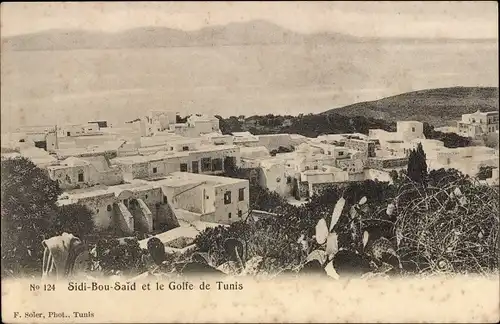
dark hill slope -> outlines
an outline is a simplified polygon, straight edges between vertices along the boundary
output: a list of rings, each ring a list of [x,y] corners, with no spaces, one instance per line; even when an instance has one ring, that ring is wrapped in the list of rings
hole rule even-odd
[[[356,116],[361,116],[382,119],[389,121],[406,120],[418,120],[424,122],[428,122],[436,126],[445,125],[456,120],[460,119],[462,114],[475,112],[479,109],[482,111],[490,111],[499,109],[498,101],[499,91],[497,87],[454,87],[452,88],[441,88],[411,92],[389,97],[374,101],[364,102],[354,104],[340,108],[332,109],[322,114],[333,113],[351,117]]]

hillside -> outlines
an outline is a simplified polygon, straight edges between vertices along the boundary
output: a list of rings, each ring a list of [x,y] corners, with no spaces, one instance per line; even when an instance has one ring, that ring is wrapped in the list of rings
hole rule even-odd
[[[297,116],[268,114],[268,115],[244,117],[244,116],[224,118],[217,116],[220,121],[220,128],[225,135],[234,132],[248,131],[255,135],[285,133],[303,135],[309,137],[314,137],[324,134],[359,133],[368,134],[369,129],[383,129],[389,131],[396,131],[396,120],[416,120],[424,122],[424,133],[427,138],[443,141],[446,148],[463,147],[471,145],[470,140],[453,133],[444,133],[434,130],[435,127],[448,123],[454,123],[461,118],[461,114],[474,112],[480,109],[484,111],[498,110],[498,88],[471,88],[458,87],[452,88],[433,89],[407,93],[370,102],[363,102],[332,110],[319,114],[310,114]]]
[[[328,110],[322,114],[333,113],[349,117],[358,116],[363,116],[391,121],[404,120],[417,120],[430,123],[436,126],[446,125],[452,120],[460,119],[462,114],[475,112],[479,109],[483,111],[499,110],[499,90],[495,87],[454,87],[450,88],[444,88],[424,90],[406,93],[373,101],[358,103],[339,108]]]

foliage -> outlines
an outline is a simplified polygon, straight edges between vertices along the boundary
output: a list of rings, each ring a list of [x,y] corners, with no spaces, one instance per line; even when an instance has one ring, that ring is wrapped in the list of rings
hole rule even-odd
[[[427,170],[426,155],[420,142],[417,147],[417,148],[410,151],[407,170],[408,177],[413,181],[417,183],[425,184],[427,180]]]
[[[112,238],[110,239],[100,239],[96,245],[96,254],[93,259],[92,259],[105,274],[111,274],[117,271],[128,273],[138,273],[145,269],[141,258],[143,253],[136,238],[124,238],[122,239]]]
[[[315,227],[321,218],[330,223],[334,206],[340,197],[344,197],[346,201],[342,214],[334,228],[338,236],[338,246],[347,248],[352,242],[349,225],[349,211],[364,195],[368,201],[361,210],[362,228],[378,235],[394,239],[397,233],[403,233],[403,239],[398,252],[404,264],[406,271],[437,271],[436,265],[444,259],[457,271],[481,272],[498,268],[498,261],[494,256],[498,254],[498,189],[477,186],[471,179],[456,170],[432,170],[428,176],[428,185],[424,186],[411,180],[405,172],[398,173],[397,181],[393,184],[375,181],[354,182],[343,186],[329,185],[311,198],[309,202],[301,206],[293,206],[283,202],[278,206],[271,209],[278,216],[260,219],[256,222],[250,221],[234,223],[227,228],[221,227],[206,230],[197,236],[195,243],[201,251],[214,255],[216,266],[226,262],[229,258],[222,245],[226,238],[238,238],[245,242],[248,259],[257,256],[274,260],[277,266],[283,269],[292,269],[305,263],[307,253],[320,247],[313,238]],[[463,234],[456,248],[447,253],[449,236],[456,229]],[[451,191],[457,195],[456,187],[460,189],[468,204],[464,207],[460,205],[460,197],[449,198]],[[303,234],[309,248],[305,252],[297,239]],[[387,204],[394,204],[394,209],[390,216],[386,214]]]
[[[218,115],[220,128],[223,134],[228,134],[239,131],[248,131],[255,135],[285,133],[303,135],[309,137],[316,137],[323,134],[334,134],[358,132],[359,133],[368,134],[369,129],[374,128],[378,128],[390,131],[395,131],[395,124],[382,120],[370,118],[366,118],[362,116],[348,117],[332,113],[317,115],[312,114],[295,116],[287,116],[269,114],[264,116],[255,116],[249,117],[243,120],[234,116],[224,119]]]
[[[95,225],[93,221],[92,217],[88,217],[93,213],[86,206],[77,204],[73,204],[69,205],[59,207],[58,216],[55,225],[58,232],[63,233],[61,232],[75,233],[76,236],[83,238],[92,233],[95,229]]]
[[[45,171],[39,168],[27,158],[15,158],[2,160],[1,167],[1,188],[2,194],[1,205],[2,231],[9,235],[2,235],[2,274],[7,275],[31,274],[39,272],[43,253],[42,241],[55,235],[59,235],[63,232],[69,232],[82,239],[92,230],[93,225],[90,211],[81,206],[63,207],[57,207],[56,202],[58,197],[62,192],[57,182],[50,179]]]
[[[176,115],[176,123],[186,123],[188,118],[190,117],[190,115],[183,117],[179,116],[181,115]]]
[[[429,173],[429,185],[436,187],[443,186],[452,183],[463,185],[470,180],[469,178],[456,169],[446,169],[442,168],[437,170],[431,170]]]
[[[239,118],[232,116],[226,119],[218,115],[214,116],[219,119],[219,127],[223,135],[229,135],[235,132],[239,132],[243,131],[243,129],[239,120]]]
[[[297,240],[303,233],[308,239],[311,250],[318,246],[312,238],[317,221],[321,218],[330,221],[335,202],[343,195],[346,199],[346,206],[345,210],[349,210],[350,206],[358,202],[361,197],[365,196],[375,202],[384,203],[392,192],[390,186],[386,183],[371,181],[366,181],[361,183],[351,183],[345,188],[336,186],[326,187],[303,206],[298,207],[287,204],[282,198],[280,205],[266,206],[260,206],[262,210],[275,212],[279,216],[266,218],[255,222],[251,221],[234,223],[227,228],[221,226],[213,229],[208,229],[198,235],[194,242],[201,251],[208,252],[215,256],[215,261],[217,265],[226,261],[228,257],[222,246],[225,239],[233,237],[242,239],[246,244],[249,258],[257,256],[275,260],[277,265],[284,268],[292,268],[300,264],[307,255]],[[341,246],[348,244],[347,214],[343,213],[339,221],[338,230],[341,234],[339,238]],[[375,208],[367,212],[371,218],[379,211]]]
[[[277,149],[272,150],[270,153],[271,156],[276,156],[276,154],[281,153],[286,153],[293,152],[294,150],[293,146],[291,147],[287,147],[279,146],[279,148]]]
[[[482,186],[472,182],[461,179],[455,182],[448,181],[437,187],[429,186],[423,190],[413,184],[408,184],[400,188],[397,199],[402,195],[411,195],[414,199],[407,199],[403,202],[398,200],[398,214],[396,226],[400,232],[402,240],[399,249],[400,255],[405,262],[415,265],[417,270],[422,271],[478,272],[483,273],[498,269],[499,241],[498,231],[499,227],[498,201],[499,197],[498,188]]]
[[[433,126],[427,123],[424,123],[424,135],[427,139],[431,139],[438,140],[443,142],[445,147],[450,148],[467,147],[472,145],[471,138],[463,137],[455,133],[445,133],[438,131],[434,130]]]
[[[484,180],[488,179],[492,177],[492,171],[493,167],[489,166],[481,166],[477,175],[477,178],[480,180]]]

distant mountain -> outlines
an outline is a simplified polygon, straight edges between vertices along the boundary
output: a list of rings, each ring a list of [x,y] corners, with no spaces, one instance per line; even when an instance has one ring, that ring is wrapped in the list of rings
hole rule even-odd
[[[311,34],[303,34],[295,32],[263,20],[257,20],[248,22],[231,23],[221,26],[210,26],[194,31],[186,31],[162,27],[142,27],[115,33],[97,32],[78,30],[68,30],[58,29],[1,38],[2,51],[58,50],[85,49],[143,48],[211,46],[258,45],[283,44],[329,44],[337,42],[395,42],[399,43],[432,42],[458,42],[463,41],[472,42],[493,41],[491,40],[412,39],[363,38],[340,33],[328,32],[323,32]]]
[[[322,114],[333,113],[349,117],[360,116],[371,118],[383,119],[388,121],[407,120],[417,120],[430,123],[436,126],[445,125],[454,120],[460,119],[462,114],[474,112],[478,110],[485,111],[499,110],[499,89],[496,87],[453,87],[451,88],[443,88],[424,90],[406,93],[373,101],[363,102],[354,104],[340,108],[332,109],[325,112]]]
[[[148,27],[138,28],[116,33],[93,32],[77,30],[51,30],[30,34],[20,35],[2,38],[2,50],[18,51],[39,50],[99,49],[122,48],[146,48],[169,47],[213,46],[249,45],[312,43],[330,42],[336,40],[346,40],[355,41],[357,37],[336,33],[321,33],[306,35],[294,32],[269,22],[260,20],[241,23],[232,23],[222,26],[210,26],[194,31],[185,31],[162,27]]]

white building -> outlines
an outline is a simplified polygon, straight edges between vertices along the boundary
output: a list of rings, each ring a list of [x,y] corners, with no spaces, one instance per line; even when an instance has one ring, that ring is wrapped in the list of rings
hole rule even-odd
[[[249,132],[234,132],[232,133],[233,137],[233,142],[235,145],[247,147],[251,147],[260,146],[260,144],[259,140],[257,136],[255,136]]]
[[[258,181],[260,186],[269,190],[275,192],[284,197],[292,196],[293,182],[294,177],[295,179],[295,174],[291,172],[286,168],[284,160],[279,158],[269,158],[261,161],[259,169],[260,172]]]
[[[225,224],[243,220],[248,216],[249,206],[249,184],[248,180],[189,173],[176,172],[165,177],[149,182],[161,187],[165,195],[169,200],[179,218],[181,218],[185,221],[200,221]],[[178,211],[178,209],[185,212]]]
[[[260,167],[261,159],[271,158],[270,152],[266,147],[260,146],[254,147],[240,147],[241,163],[241,168],[256,168]]]
[[[240,156],[239,147],[233,145],[231,146],[219,145],[221,146],[200,146],[196,149],[191,151],[161,151],[151,155],[119,157],[112,160],[112,163],[120,166],[125,179],[143,179],[161,177],[177,171],[186,172],[208,174],[214,175],[223,173],[228,166],[240,166]]]
[[[255,165],[259,165],[259,181],[260,185],[285,197],[296,196],[303,196],[307,189],[309,197],[313,194],[318,186],[334,183],[350,181],[358,181],[363,180],[364,161],[363,156],[365,155],[363,152],[348,148],[329,144],[317,143],[299,145],[294,152],[277,154],[276,157],[268,157],[264,156],[249,160]],[[242,163],[249,163],[242,157]],[[297,187],[301,187],[300,191]]]
[[[485,135],[492,133],[494,133],[499,130],[499,111],[482,112],[479,110],[474,113],[462,115],[462,121],[457,122],[458,134],[465,137],[469,137],[474,139],[478,139]]]
[[[99,184],[106,185],[117,185],[123,183],[123,177],[120,168],[116,166],[111,166],[108,159],[103,156],[102,156],[80,158],[70,157],[62,161],[60,161],[58,165],[52,165],[47,167],[48,174],[51,179],[58,182],[61,188],[66,190],[71,189],[91,187]]]
[[[234,145],[233,136],[229,135],[224,135],[220,133],[216,132],[210,132],[212,133],[203,134],[202,137],[204,139],[209,143],[215,145]]]
[[[263,146],[267,148],[269,151],[276,150],[282,147],[288,148],[293,147],[295,142],[290,135],[291,134],[267,134],[263,135],[257,135],[256,137],[258,138],[259,142],[259,146]]]
[[[198,114],[190,116],[187,120],[187,125],[191,128],[195,129],[196,136],[200,136],[200,134],[206,134],[214,132],[220,132],[219,123],[219,119],[213,116],[201,115]]]
[[[35,147],[26,146],[19,149],[19,156],[26,158],[30,160],[37,166],[41,168],[45,168],[51,165],[54,165],[58,163],[58,160],[43,149]]]
[[[416,121],[397,121],[397,135],[398,139],[405,141],[409,141],[417,139],[425,139],[423,128],[423,123]]]
[[[58,137],[66,137],[86,135],[91,135],[100,134],[100,128],[98,123],[87,123],[85,124],[80,124],[62,125],[58,125],[57,129],[57,133]]]
[[[161,187],[152,184],[138,182],[112,186],[101,186],[83,189],[79,189],[66,192],[62,194],[58,201],[58,205],[79,204],[83,205],[93,212],[93,220],[98,230],[116,231],[117,235],[130,235],[137,231],[145,233],[160,232],[179,226],[177,219],[162,190]]]

